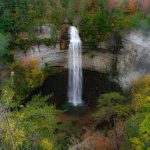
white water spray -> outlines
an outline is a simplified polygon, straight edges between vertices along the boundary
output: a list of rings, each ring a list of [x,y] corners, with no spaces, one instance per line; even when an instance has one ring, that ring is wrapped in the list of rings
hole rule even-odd
[[[70,39],[69,50],[69,56],[68,60],[69,68],[69,76],[68,95],[69,103],[70,103],[75,106],[83,104],[82,103],[82,43],[79,36],[79,33],[76,27],[72,26],[71,26],[69,30]]]

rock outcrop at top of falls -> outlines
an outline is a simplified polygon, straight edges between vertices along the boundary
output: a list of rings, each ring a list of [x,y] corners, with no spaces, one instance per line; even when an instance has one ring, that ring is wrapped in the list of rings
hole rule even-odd
[[[122,38],[122,42],[123,46],[117,54],[114,54],[110,51],[104,50],[104,45],[109,45],[107,44],[103,44],[103,51],[83,50],[83,68],[86,69],[92,70],[104,73],[110,73],[111,75],[112,70],[112,66],[114,59],[114,55],[117,59],[116,68],[118,72],[118,78],[115,82],[119,82],[120,85],[125,88],[129,86],[133,78],[144,75],[146,73],[150,72],[150,36],[147,32],[147,34],[140,30],[136,30],[129,33],[124,34]],[[56,47],[48,47],[44,45],[36,46],[37,45],[33,46],[27,51],[26,56],[31,57],[37,58],[39,61],[42,68],[45,64],[49,64],[51,66],[61,66],[65,68],[68,68],[68,50],[60,50],[59,45],[56,45]],[[17,52],[15,56],[16,59],[20,59],[26,55],[21,52],[19,53]]]

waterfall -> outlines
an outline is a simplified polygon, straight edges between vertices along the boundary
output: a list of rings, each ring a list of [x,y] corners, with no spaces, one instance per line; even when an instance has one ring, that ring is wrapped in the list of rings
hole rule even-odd
[[[70,41],[69,48],[69,58],[68,56],[69,72],[68,95],[69,103],[70,103],[75,106],[83,104],[82,103],[82,43],[79,36],[79,33],[76,27],[72,26],[71,26],[69,30]]]

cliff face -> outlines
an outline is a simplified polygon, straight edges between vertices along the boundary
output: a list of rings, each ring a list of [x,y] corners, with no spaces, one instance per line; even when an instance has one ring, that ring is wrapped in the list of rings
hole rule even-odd
[[[134,78],[138,77],[150,72],[150,34],[146,33],[143,32],[139,30],[140,31],[133,31],[125,36],[123,42],[123,47],[124,47],[121,51],[120,55],[118,55],[118,61],[117,66],[119,73],[119,78],[118,76],[119,82],[123,87],[127,87],[131,82]]]
[[[118,73],[116,78],[116,82],[119,82],[120,85],[125,88],[129,86],[133,78],[144,75],[146,73],[150,72],[150,35],[145,33],[141,31],[136,30],[126,34],[124,34],[122,41],[123,47],[117,54],[113,54],[113,53],[107,50],[100,51],[83,51],[83,68],[85,69],[92,70],[104,73],[112,74],[113,69],[115,69]],[[41,65],[43,68],[45,64],[49,64],[51,66],[61,66],[65,68],[69,67],[68,66],[68,50],[60,50],[59,45],[56,45],[56,47],[48,47],[44,45],[39,45],[41,46],[33,46],[27,51],[26,56],[29,57],[33,57],[38,59]],[[16,59],[19,59],[25,56],[25,54],[21,53],[17,53],[15,56]],[[107,43],[105,44],[101,44],[103,49],[108,48]],[[114,64],[115,68],[112,68],[113,66]],[[114,63],[114,59],[115,61],[115,65]]]
[[[55,48],[53,47],[48,47],[44,45],[39,45],[41,46],[33,46],[28,50],[26,54],[22,53],[23,52],[18,53],[18,51],[15,56],[15,59],[21,59],[24,57],[31,57],[37,59],[40,63],[42,68],[43,67],[47,64],[50,66],[61,66],[65,68],[68,68],[68,50],[60,50],[58,44]],[[113,58],[113,54],[110,52],[89,51],[88,51],[84,51],[83,54],[82,58],[83,60],[83,68],[85,69],[92,70],[105,73],[109,73],[111,69],[112,60]]]

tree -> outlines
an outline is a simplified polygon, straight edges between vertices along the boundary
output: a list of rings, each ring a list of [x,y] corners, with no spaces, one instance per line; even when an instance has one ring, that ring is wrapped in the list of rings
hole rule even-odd
[[[0,6],[1,6],[0,9],[1,14],[0,19],[0,32],[4,32],[9,33],[7,32],[12,32],[14,28],[14,23],[12,14],[10,8],[12,7],[11,3],[10,5],[5,2],[7,1],[3,2],[5,1],[1,1]]]
[[[32,58],[28,57],[26,57],[20,61],[13,62],[11,65],[11,68],[14,73],[13,78],[14,83],[13,84],[13,88],[15,92],[14,99],[15,100],[19,102],[20,101],[21,101],[28,96],[29,96],[30,92],[34,89],[38,87],[43,83],[44,79],[44,74],[40,68],[40,65],[37,59]]]
[[[135,79],[133,83],[132,90],[133,104],[136,110],[142,112],[149,112],[150,110],[150,75],[146,75],[144,78],[140,78],[139,80],[139,77],[136,81]]]
[[[125,132],[125,134],[127,138],[126,138],[128,142],[125,144],[123,144],[124,149],[127,149],[126,144],[129,148],[128,149],[130,148],[130,149],[141,150],[147,149],[150,145],[150,121],[149,123],[150,116],[149,114],[137,113],[137,114],[132,116],[126,123]]]
[[[22,107],[19,111],[15,111],[13,112],[7,111],[7,120],[9,124],[9,129],[6,125],[6,120],[3,116],[3,120],[1,122],[1,130],[2,132],[0,138],[0,146],[4,148],[5,149],[14,149],[14,144],[15,146],[15,150],[18,149],[31,149],[52,150],[67,149],[69,142],[70,144],[69,137],[74,129],[75,128],[72,128],[71,124],[66,123],[64,124],[59,121],[58,116],[58,115],[61,111],[57,110],[53,105],[48,106],[46,102],[48,97],[43,98],[38,95],[32,98],[32,101],[27,104],[27,106],[22,106]],[[11,132],[12,138],[10,138],[10,130]]]
[[[128,13],[133,13],[135,11],[137,3],[137,0],[130,0],[129,3],[129,4],[125,11]]]
[[[48,0],[32,0],[34,1],[26,0],[10,0],[6,1],[2,0],[0,3],[0,14],[1,12],[0,21],[0,31],[2,30],[3,32],[8,33],[11,35],[11,48],[15,48],[17,49],[21,45],[25,44],[25,42],[30,44],[36,41],[36,32],[37,28],[39,28],[44,24],[50,24],[50,12],[49,14],[50,8],[50,1]],[[21,36],[24,35],[24,37]]]
[[[8,41],[8,36],[4,35],[5,34],[0,33],[0,56],[1,56],[7,52],[8,48],[8,44],[9,40]]]
[[[148,10],[150,7],[150,1],[148,0],[143,0],[142,3],[142,10]]]
[[[81,35],[84,40],[84,44],[88,44],[90,48],[96,48],[100,40],[104,40],[110,32],[111,30],[111,20],[109,14],[104,10],[100,10],[92,14],[88,13],[88,12],[83,14],[81,17],[81,22],[80,20],[79,28],[81,32]]]
[[[116,92],[112,92],[110,93],[106,93],[101,95],[98,100],[98,103],[96,113],[95,111],[94,116],[98,124],[101,125],[103,123],[105,124],[103,129],[104,133],[108,133],[108,129],[113,129],[115,142],[116,146],[116,149],[119,150],[119,146],[120,140],[119,142],[118,137],[120,137],[119,132],[117,130],[117,122],[123,121],[127,119],[132,113],[132,107],[127,98],[128,97],[126,97],[120,93]]]
[[[108,4],[109,8],[114,9],[116,6],[116,1],[114,0],[108,0]]]
[[[50,96],[44,97],[39,96],[41,95],[37,95],[33,96],[32,100],[26,104],[26,106],[19,103],[14,100],[14,96],[15,92],[13,88],[13,78],[10,78],[9,82],[7,82],[7,84],[2,90],[0,97],[0,147],[4,149],[16,150],[19,149],[37,149],[41,150],[45,149],[50,150],[55,150],[68,149],[68,146],[71,144],[70,137],[77,134],[78,133],[71,123],[63,123],[59,120],[58,116],[62,111],[56,109],[55,106],[47,104],[47,100]]]
[[[55,106],[47,104],[47,99],[49,99],[49,96],[45,97],[41,97],[40,95],[36,95],[32,97],[28,103],[22,105],[21,100],[22,102],[22,97],[16,95],[16,89],[14,86],[14,74],[12,71],[11,77],[3,87],[1,92],[0,99],[0,146],[4,149],[16,150],[19,149],[36,149],[58,150],[65,149],[67,150],[72,141],[69,139],[73,136],[78,136],[78,131],[74,128],[70,122],[63,123],[59,120],[58,116],[62,111],[56,109]]]
[[[135,108],[136,114],[133,114],[126,123],[125,132],[125,134],[128,140],[127,140],[129,144],[130,149],[140,150],[144,150],[149,148],[150,146],[150,113],[149,115],[150,109],[150,75],[146,75],[145,77],[138,79],[133,82],[132,92],[133,106]]]
[[[129,117],[132,111],[132,107],[129,102],[128,102],[126,97],[120,93],[116,92],[112,92],[110,93],[106,93],[101,95],[98,100],[97,110],[94,115],[95,118],[100,122],[101,122],[106,119],[107,120],[110,122],[110,126],[111,124],[111,119],[113,116],[113,120],[118,119],[116,118],[124,120],[125,118]]]

